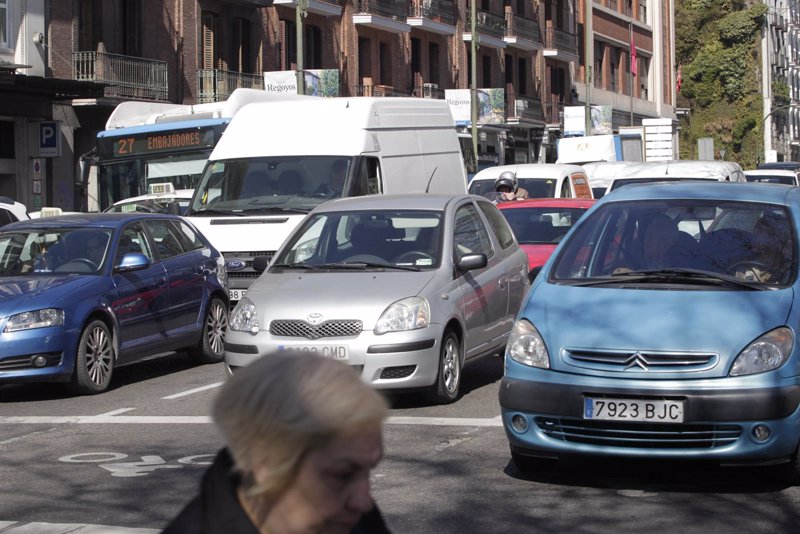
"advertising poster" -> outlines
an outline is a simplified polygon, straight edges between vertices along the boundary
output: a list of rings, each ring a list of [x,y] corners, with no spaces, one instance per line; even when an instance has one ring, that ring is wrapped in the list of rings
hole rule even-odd
[[[339,71],[335,69],[312,69],[304,71],[305,85],[305,94],[313,96],[332,97],[340,96],[339,83]],[[266,92],[286,93],[297,94],[297,83],[295,71],[270,71],[264,73],[264,84]]]
[[[492,124],[504,124],[506,119],[505,112],[505,91],[501,88],[491,88],[487,89],[477,89],[478,109],[478,125]],[[471,101],[469,89],[447,89],[445,93],[445,98],[449,105],[456,125],[461,126],[469,126],[471,119]]]
[[[577,136],[581,136],[585,135],[585,106],[564,106],[564,137]],[[591,106],[591,135],[605,135],[612,134],[612,106]]]

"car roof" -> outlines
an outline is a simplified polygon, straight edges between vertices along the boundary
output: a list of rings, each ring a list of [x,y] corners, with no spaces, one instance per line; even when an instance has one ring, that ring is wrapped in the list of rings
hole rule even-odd
[[[169,193],[149,194],[123,199],[114,203],[115,206],[124,204],[137,202],[145,200],[154,200],[177,199],[191,199],[194,189],[179,189]]]
[[[23,220],[27,220],[29,217],[26,206],[25,205],[10,198],[4,196],[0,196],[0,208],[5,209],[12,212],[18,219]]]
[[[789,185],[755,182],[736,182],[704,181],[682,181],[642,183],[632,184],[616,190],[612,193],[601,198],[596,202],[601,203],[638,200],[683,199],[711,199],[762,202],[788,205],[790,197],[795,198],[800,194],[798,187]]]
[[[669,161],[640,162],[640,163],[622,168],[615,178],[652,178],[662,176],[676,178],[718,179],[722,176],[734,171],[741,171],[741,167],[736,162],[713,160],[706,161],[692,160],[674,160]]]
[[[474,175],[471,181],[484,180],[495,180],[502,172],[511,171],[515,173],[518,179],[549,179],[558,178],[571,173],[579,172],[586,174],[582,166],[571,164],[541,163],[543,164],[518,164],[495,166],[484,169]]]
[[[107,212],[109,213],[86,213],[39,218],[14,223],[4,226],[2,230],[44,229],[56,227],[61,228],[84,228],[88,226],[95,227],[115,228],[120,227],[133,220],[160,219],[168,218],[176,220],[184,220],[179,216],[164,214]]]
[[[535,199],[516,200],[497,204],[497,207],[502,210],[508,209],[531,208],[589,208],[595,204],[597,200],[591,199],[561,198],[539,198]]]
[[[445,209],[451,202],[467,198],[487,200],[483,197],[465,194],[452,195],[440,194],[429,194],[420,193],[416,194],[378,195],[371,195],[356,197],[350,197],[332,200],[325,203],[316,208],[315,212],[371,210],[384,210],[399,209],[441,211]]]

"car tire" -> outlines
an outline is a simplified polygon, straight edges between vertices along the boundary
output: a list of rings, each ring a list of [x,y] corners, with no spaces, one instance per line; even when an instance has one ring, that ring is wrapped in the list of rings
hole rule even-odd
[[[115,358],[113,344],[113,339],[109,327],[102,320],[94,319],[84,329],[81,334],[75,358],[74,367],[70,389],[76,393],[86,395],[101,393],[107,389],[110,383],[113,372]]]
[[[209,303],[204,320],[203,325],[201,338],[197,345],[189,349],[189,355],[196,361],[200,363],[216,363],[221,362],[224,358],[224,348],[223,343],[228,324],[228,309],[225,302],[217,297],[213,297]]]
[[[432,393],[432,400],[439,404],[447,404],[455,402],[459,395],[462,373],[462,364],[461,345],[458,336],[451,330],[447,330],[443,336],[440,351],[437,378]]]

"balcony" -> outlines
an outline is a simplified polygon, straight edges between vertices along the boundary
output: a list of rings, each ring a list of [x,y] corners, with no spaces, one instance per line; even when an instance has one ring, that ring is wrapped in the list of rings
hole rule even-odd
[[[445,99],[445,92],[443,89],[439,89],[438,85],[430,83],[425,83],[421,85],[414,88],[413,92],[413,96],[421,98],[438,99],[442,100]]]
[[[307,13],[316,14],[328,17],[337,17],[341,15],[343,6],[345,0],[308,0]],[[292,9],[296,9],[297,4],[296,0],[274,0],[273,5],[276,6],[285,6]]]
[[[406,0],[356,0],[355,5],[356,11],[353,17],[353,23],[357,25],[362,25],[376,29],[393,33],[405,33],[410,32],[411,26],[407,23],[408,3]]]
[[[356,96],[379,97],[391,97],[400,96],[405,97],[412,96],[411,92],[398,89],[391,86],[383,85],[356,85],[354,92]]]
[[[456,30],[455,23],[455,4],[454,0],[414,0],[409,7],[409,15],[407,22],[410,26],[431,32],[443,35],[454,35]]]
[[[545,28],[545,38],[543,56],[550,57],[562,61],[578,61],[578,43],[576,34],[572,33],[550,26]],[[547,21],[549,25],[553,21]]]
[[[89,52],[73,52],[72,68],[73,72],[73,79],[80,81],[90,81],[108,84],[104,91],[104,96],[130,99],[156,101],[168,101],[167,63],[163,61],[113,54],[102,52],[91,51]]]
[[[258,8],[263,7],[268,7],[273,4],[273,0],[227,0],[228,4],[240,5],[246,7],[254,7]]]
[[[525,18],[519,15],[513,13],[510,7],[506,7],[505,19],[506,27],[504,41],[511,46],[522,50],[531,51],[542,48],[541,34],[539,26],[537,21]]]
[[[560,125],[562,121],[562,117],[564,105],[557,97],[549,97],[544,102],[544,112],[545,122],[549,125]]]
[[[542,103],[539,99],[519,94],[515,94],[507,90],[506,93],[506,123],[510,125],[521,126],[527,126],[542,125],[545,121]]]
[[[197,71],[197,103],[207,103],[226,101],[236,88],[249,88],[264,89],[264,79],[261,75],[234,72],[214,69],[203,69]]]
[[[478,10],[476,17],[477,43],[481,46],[498,49],[506,48],[507,44],[504,40],[506,32],[506,25],[505,18],[488,12]],[[469,10],[465,13],[465,31],[462,38],[466,42],[471,42],[473,37],[471,32],[466,31],[471,28],[471,22]]]

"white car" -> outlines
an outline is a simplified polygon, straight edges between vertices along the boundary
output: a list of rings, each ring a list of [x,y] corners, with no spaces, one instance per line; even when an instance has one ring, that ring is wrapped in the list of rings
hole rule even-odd
[[[29,219],[26,206],[9,198],[4,196],[0,196],[0,227],[10,223]]]
[[[755,169],[753,170],[745,170],[744,173],[748,182],[757,182],[778,183],[790,185],[798,185],[798,173],[792,170],[780,169]]]
[[[170,191],[163,193],[153,193],[121,200],[104,210],[106,212],[123,212],[168,213],[170,202],[178,202],[179,206],[179,214],[183,214],[187,209],[193,193],[194,189],[179,189]]]

